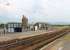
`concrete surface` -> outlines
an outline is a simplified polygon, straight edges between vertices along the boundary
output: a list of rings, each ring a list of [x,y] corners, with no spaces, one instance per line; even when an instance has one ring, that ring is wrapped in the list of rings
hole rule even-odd
[[[46,45],[42,48],[39,50],[70,50],[70,33],[68,33],[68,34],[58,39],[47,45]]]

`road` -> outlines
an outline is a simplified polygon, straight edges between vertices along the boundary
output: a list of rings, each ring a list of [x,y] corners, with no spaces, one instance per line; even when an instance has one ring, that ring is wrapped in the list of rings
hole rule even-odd
[[[68,34],[60,38],[49,44],[40,49],[41,50],[70,50],[70,33],[68,33]]]

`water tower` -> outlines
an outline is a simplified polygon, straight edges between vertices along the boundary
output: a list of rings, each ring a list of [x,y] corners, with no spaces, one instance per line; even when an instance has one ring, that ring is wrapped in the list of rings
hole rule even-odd
[[[28,25],[28,18],[27,17],[23,15],[22,18],[22,28],[26,29]]]

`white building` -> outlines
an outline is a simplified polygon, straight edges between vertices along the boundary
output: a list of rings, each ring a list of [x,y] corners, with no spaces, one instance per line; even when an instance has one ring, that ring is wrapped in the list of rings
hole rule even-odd
[[[48,23],[40,22],[38,22],[34,24],[35,30],[47,30],[48,28]]]
[[[22,27],[21,23],[17,23],[13,22],[12,23],[8,23],[6,27],[8,33],[9,32],[22,32]]]

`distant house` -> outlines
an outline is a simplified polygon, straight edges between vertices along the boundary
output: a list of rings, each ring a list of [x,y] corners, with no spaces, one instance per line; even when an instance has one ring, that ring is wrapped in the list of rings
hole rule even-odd
[[[11,22],[12,23],[7,23],[6,28],[8,33],[9,32],[22,32],[22,27],[21,23]]]
[[[38,22],[34,24],[34,29],[37,30],[47,30],[48,28],[48,24],[43,22]]]

